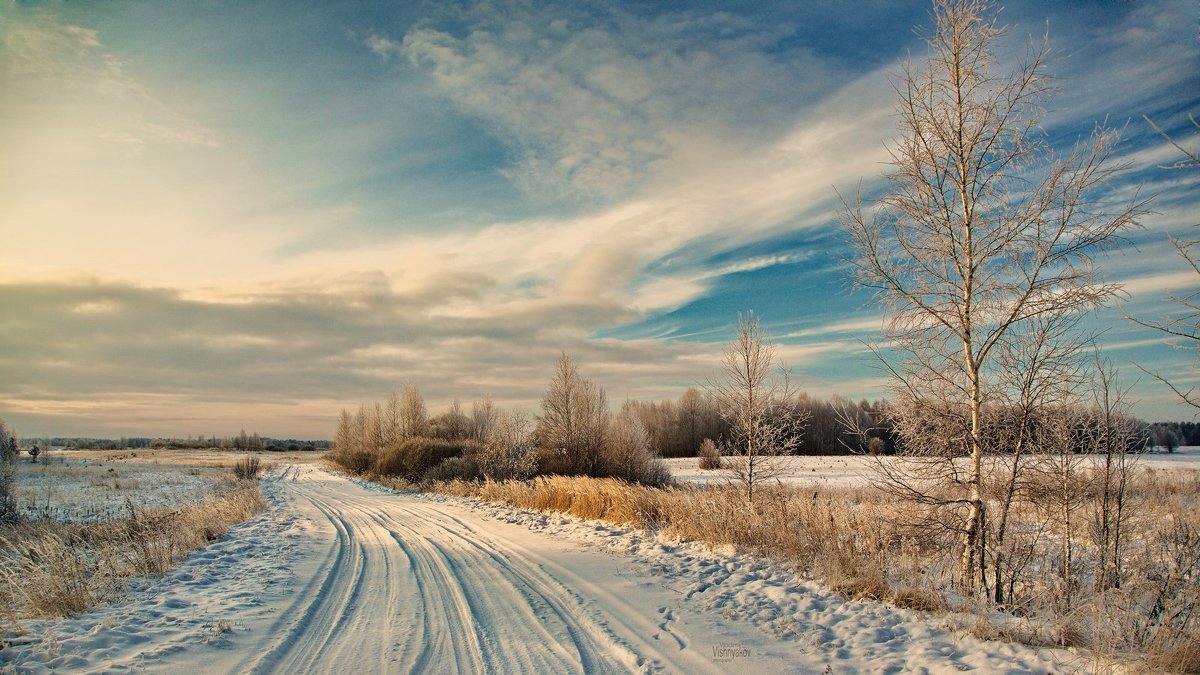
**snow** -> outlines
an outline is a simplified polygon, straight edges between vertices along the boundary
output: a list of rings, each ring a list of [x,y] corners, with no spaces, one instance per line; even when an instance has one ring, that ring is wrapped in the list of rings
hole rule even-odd
[[[836,456],[783,456],[772,459],[773,464],[781,471],[771,481],[778,479],[786,484],[810,488],[820,487],[831,488],[864,487],[870,483],[873,465],[878,459],[865,455],[840,455]],[[1171,471],[1190,470],[1200,470],[1200,446],[1186,446],[1177,449],[1174,453],[1154,452],[1134,455],[1137,466]],[[676,480],[699,485],[711,485],[722,484],[730,480],[731,475],[729,471],[699,469],[697,457],[664,459]],[[884,457],[886,463],[890,458]]]
[[[785,483],[805,487],[858,487],[868,485],[873,457],[856,455],[839,456],[783,456],[771,459],[772,465],[780,470],[770,481],[777,479]],[[721,484],[730,481],[731,473],[724,470],[699,469],[697,457],[685,458],[664,459],[676,480],[700,485]]]
[[[174,506],[185,503],[202,501],[209,491],[216,472],[215,468],[189,467],[132,461],[120,463],[72,456],[67,453],[56,453],[34,464],[23,458],[16,463],[15,495],[18,509],[22,516],[33,519],[48,518],[61,522],[106,520],[129,515],[129,504],[142,507]]]
[[[143,581],[118,603],[62,620],[33,622],[0,653],[0,667],[35,673],[55,671],[292,672],[405,672],[415,670],[487,672],[823,672],[956,672],[969,669],[1004,673],[1070,670],[1078,663],[1070,652],[982,641],[945,627],[946,620],[881,605],[847,601],[760,560],[667,540],[657,535],[458,498],[391,491],[309,465],[276,467],[262,483],[270,506],[259,518],[238,526],[161,579]]]

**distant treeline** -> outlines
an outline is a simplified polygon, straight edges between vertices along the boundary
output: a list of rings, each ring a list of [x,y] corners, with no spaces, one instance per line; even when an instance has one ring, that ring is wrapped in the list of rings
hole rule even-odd
[[[1150,434],[1154,445],[1163,447],[1170,450],[1180,446],[1200,446],[1200,423],[1194,422],[1161,422],[1149,425]]]
[[[225,437],[199,435],[184,438],[174,437],[122,437],[116,439],[81,437],[50,437],[25,439],[22,446],[59,447],[70,449],[121,450],[126,449],[197,449],[250,450],[271,452],[328,450],[331,444],[328,440],[278,439],[260,436],[257,432],[247,434],[243,429],[238,435]]]
[[[781,404],[775,412],[805,421],[794,429],[800,441],[791,452],[798,455],[891,454],[904,451],[893,426],[892,404],[886,400],[855,402],[837,395],[827,399],[820,399],[801,393],[792,400]],[[695,457],[707,437],[719,442],[728,436],[728,426],[711,394],[690,387],[679,399],[654,402],[629,401],[624,405],[635,413],[648,434],[652,447],[664,457]],[[1193,422],[1164,422],[1151,424],[1133,419],[1132,425],[1136,432],[1130,452],[1140,452],[1159,447],[1171,452],[1178,447],[1200,445],[1200,424]],[[1012,411],[989,407],[984,410],[985,436],[998,438],[1013,424]],[[1069,419],[1074,427],[1081,430],[1095,424],[1095,411],[1078,406],[1065,406],[1047,414]],[[1074,452],[1087,452],[1080,442]]]
[[[797,397],[778,406],[774,413],[805,421],[794,430],[800,439],[793,452],[804,455],[832,455],[873,451],[878,454],[892,452],[896,443],[886,421],[887,404],[883,401],[870,402],[864,399],[856,403],[837,395],[825,401],[801,392]],[[637,417],[650,437],[651,447],[666,457],[695,457],[705,439],[722,440],[729,436],[728,422],[724,419],[712,394],[695,388],[688,388],[679,399],[654,402],[629,401],[625,404]],[[865,440],[847,434],[844,420],[848,417],[862,421],[862,427],[871,430]]]

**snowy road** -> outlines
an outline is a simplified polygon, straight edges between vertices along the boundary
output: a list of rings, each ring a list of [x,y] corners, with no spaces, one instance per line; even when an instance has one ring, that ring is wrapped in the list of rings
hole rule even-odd
[[[320,568],[268,632],[274,639],[262,653],[248,655],[234,670],[256,672],[329,672],[352,663],[359,672],[409,672],[433,669],[457,672],[586,672],[635,670],[642,666],[665,666],[677,672],[703,672],[715,669],[711,655],[687,648],[683,638],[673,635],[665,642],[655,618],[592,583],[583,581],[530,545],[528,530],[520,538],[448,512],[444,506],[401,495],[382,495],[313,467],[290,467],[282,478],[283,493],[296,511],[327,523],[334,536]]]
[[[404,494],[346,478],[314,465],[277,467],[262,483],[271,507],[260,517],[238,526],[160,579],[145,580],[117,602],[64,620],[31,622],[9,635],[12,643],[0,650],[0,671],[30,672],[313,673],[439,673],[706,672],[771,673],[872,672],[956,673],[965,670],[994,673],[1064,672],[1074,670],[1072,654],[979,640],[939,626],[943,620],[877,604],[848,601],[762,560],[661,539],[653,534],[437,495]]]

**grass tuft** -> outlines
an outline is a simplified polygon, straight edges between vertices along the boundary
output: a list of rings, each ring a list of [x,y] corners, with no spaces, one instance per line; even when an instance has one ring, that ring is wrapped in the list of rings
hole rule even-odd
[[[240,480],[257,480],[265,468],[258,457],[252,455],[241,459],[236,462],[233,467],[233,473],[236,478]]]

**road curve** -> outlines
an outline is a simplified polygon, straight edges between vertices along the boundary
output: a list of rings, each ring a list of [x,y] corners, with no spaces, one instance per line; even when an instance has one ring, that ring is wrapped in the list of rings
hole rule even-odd
[[[437,672],[707,672],[717,670],[711,658],[665,625],[661,616],[651,616],[529,545],[529,538],[468,513],[413,495],[381,493],[314,466],[290,466],[271,475],[289,509],[326,531],[320,564],[276,618],[261,649],[246,655],[234,669],[239,672]]]

